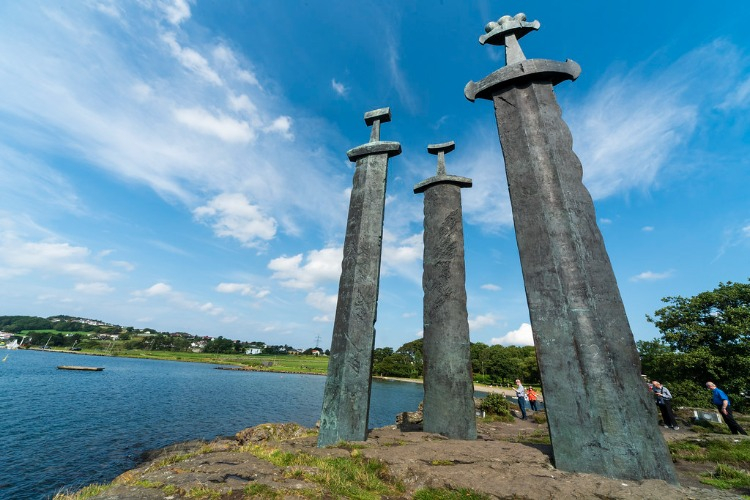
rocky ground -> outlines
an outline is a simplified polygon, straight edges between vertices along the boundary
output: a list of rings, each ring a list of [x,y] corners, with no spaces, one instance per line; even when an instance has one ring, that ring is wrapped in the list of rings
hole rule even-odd
[[[291,424],[266,424],[242,431],[233,438],[218,439],[210,443],[186,443],[161,450],[138,468],[119,477],[112,487],[94,497],[98,499],[235,498],[263,497],[268,498],[340,498],[318,483],[306,481],[304,467],[275,465],[246,451],[252,445],[317,456],[334,457],[368,457],[386,463],[389,480],[402,484],[401,491],[381,498],[409,498],[420,488],[470,489],[491,498],[538,499],[726,499],[743,497],[702,485],[698,480],[699,473],[712,469],[713,465],[676,464],[682,487],[674,486],[660,480],[634,481],[615,480],[591,474],[566,473],[551,466],[551,447],[543,443],[547,434],[547,425],[517,419],[511,423],[493,422],[478,422],[479,440],[470,442],[447,439],[441,436],[417,431],[404,431],[395,425],[371,431],[366,442],[353,446],[320,449],[316,447],[316,431]],[[686,439],[697,435],[689,430],[663,430],[666,439]]]

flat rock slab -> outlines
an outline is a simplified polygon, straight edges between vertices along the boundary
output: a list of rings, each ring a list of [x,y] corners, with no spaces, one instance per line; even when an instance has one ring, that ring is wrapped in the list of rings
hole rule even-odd
[[[315,434],[288,429],[282,434],[265,425],[238,433],[238,439],[253,445],[261,442],[261,436],[269,436],[268,445],[286,452],[303,452],[311,455],[344,457],[359,453],[387,464],[390,476],[401,481],[406,488],[402,498],[410,498],[416,490],[427,487],[456,489],[467,488],[494,498],[536,499],[547,498],[586,499],[590,498],[674,500],[692,499],[709,500],[738,499],[737,495],[709,488],[673,486],[659,479],[636,482],[611,479],[593,474],[569,473],[555,469],[550,462],[550,445],[529,443],[543,440],[547,433],[546,425],[517,421],[510,423],[477,423],[478,439],[474,441],[450,440],[436,434],[421,432],[403,432],[395,426],[371,430],[366,441],[351,447],[318,448]],[[236,499],[252,497],[242,492],[256,484],[278,492],[280,498],[333,498],[322,486],[283,475],[285,470],[242,450],[237,439],[224,438],[208,443],[198,443],[155,457],[149,462],[120,476],[113,487],[94,497],[99,500],[128,499],[182,499],[203,491],[201,498],[209,498],[208,492],[216,492],[210,498]],[[198,453],[187,459],[170,463],[169,456],[189,453]],[[669,430],[673,439],[682,434]]]

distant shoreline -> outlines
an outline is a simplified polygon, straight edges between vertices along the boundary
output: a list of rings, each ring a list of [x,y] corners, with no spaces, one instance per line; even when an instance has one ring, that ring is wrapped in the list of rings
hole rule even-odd
[[[327,376],[327,373],[307,371],[275,370],[262,367],[248,366],[232,364],[224,364],[210,360],[176,359],[165,359],[155,358],[139,355],[129,355],[121,351],[116,354],[104,353],[97,353],[65,350],[51,349],[44,349],[37,347],[29,347],[25,350],[31,350],[41,352],[49,352],[106,357],[122,357],[136,359],[187,362],[192,363],[217,364],[216,369],[231,371],[248,371],[265,373],[294,374]],[[502,394],[508,396],[515,396],[515,391],[511,388],[474,383],[474,390],[480,392]],[[405,382],[423,384],[423,379],[394,377],[373,375],[372,379],[387,381]]]
[[[480,392],[504,394],[510,396],[515,396],[515,392],[513,389],[496,386],[474,383],[474,390]],[[423,379],[417,379],[381,376],[372,376],[373,379],[376,379],[390,381],[409,382],[414,383],[423,384]]]

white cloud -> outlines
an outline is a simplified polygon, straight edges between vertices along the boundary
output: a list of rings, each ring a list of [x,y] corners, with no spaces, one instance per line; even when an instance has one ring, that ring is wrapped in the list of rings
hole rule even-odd
[[[513,221],[509,195],[500,145],[496,134],[483,127],[475,129],[471,135],[473,141],[464,146],[465,154],[459,151],[446,158],[446,168],[449,174],[467,177],[473,180],[473,187],[461,190],[463,212],[466,223],[477,226],[483,231],[497,232],[505,228],[512,227]],[[460,165],[460,171],[452,168],[453,164]],[[431,165],[430,175],[434,175],[434,165]],[[452,155],[457,155],[452,162]]]
[[[332,78],[331,83],[332,89],[333,89],[335,93],[342,97],[346,96],[349,90],[344,84],[339,82]]]
[[[487,284],[482,284],[480,288],[485,290],[492,291],[500,291],[502,288],[500,286],[493,284],[489,283]]]
[[[234,194],[224,193],[209,201],[207,205],[196,208],[193,213],[200,220],[210,220],[216,235],[222,237],[232,237],[241,242],[244,247],[258,247],[275,236],[277,223],[274,218],[265,215],[259,207],[251,204],[243,194]]]
[[[216,287],[216,291],[223,293],[238,293],[243,296],[251,296],[257,298],[263,298],[270,294],[270,291],[266,289],[259,289],[252,285],[244,283],[221,283]]]
[[[279,134],[285,138],[290,140],[294,138],[294,135],[290,132],[292,124],[292,119],[288,116],[279,116],[271,122],[271,124],[265,127],[264,131],[271,133],[275,133]]]
[[[309,252],[303,265],[303,253],[290,257],[282,256],[269,261],[268,268],[274,272],[272,278],[280,281],[282,286],[289,288],[304,289],[313,289],[322,284],[336,281],[340,278],[343,255],[343,247],[331,247],[320,250],[313,250]]]
[[[321,291],[315,291],[310,293],[306,297],[305,302],[309,305],[325,313],[327,313],[324,318],[333,318],[336,308],[338,295],[328,295]]]
[[[384,230],[383,234],[383,238],[381,274],[384,276],[397,275],[404,277],[412,281],[421,283],[422,274],[423,240],[422,233],[419,233],[400,238],[388,230]]]
[[[519,329],[506,333],[504,336],[496,338],[492,338],[490,342],[493,345],[501,345],[508,346],[512,345],[519,346],[529,346],[534,345],[531,325],[527,323],[522,323]]]
[[[126,271],[132,271],[136,269],[136,266],[130,262],[118,260],[119,261],[112,261],[112,265],[119,267],[125,270]]]
[[[256,106],[246,94],[242,94],[237,96],[230,94],[228,98],[229,105],[234,111],[238,112],[242,112],[250,116],[255,115],[258,111]]]
[[[177,25],[190,18],[191,14],[190,8],[188,0],[159,0],[159,5],[165,14],[169,22],[175,25]]]
[[[391,84],[396,91],[404,107],[413,113],[417,111],[418,105],[417,99],[409,84],[406,76],[400,65],[400,53],[397,40],[393,36],[392,32],[388,31],[386,35],[386,48],[387,62],[390,76]]]
[[[223,312],[223,308],[216,306],[210,302],[208,302],[203,304],[198,307],[199,310],[213,316],[219,315]]]
[[[134,297],[130,302],[143,302],[149,299],[154,302],[164,301],[174,307],[187,311],[193,311],[203,313],[212,316],[217,316],[223,313],[224,309],[209,302],[200,302],[187,297],[184,293],[175,290],[169,285],[163,282],[159,282],[144,290],[136,290],[130,294]]]
[[[134,295],[139,296],[147,297],[164,296],[171,296],[173,292],[172,287],[167,284],[159,282],[153,285],[146,290],[138,291],[134,292]]]
[[[606,218],[600,218],[599,220],[599,224],[602,225],[608,225],[613,223],[614,222],[610,219]]]
[[[640,229],[644,232],[653,232],[655,228],[652,226],[645,226]]]
[[[657,273],[649,271],[646,271],[630,278],[630,281],[638,282],[641,281],[656,281],[666,279],[673,275],[673,271],[668,271],[660,273]]]
[[[188,109],[175,109],[174,114],[177,121],[200,133],[213,136],[227,143],[236,143],[247,144],[253,142],[256,138],[255,132],[246,121],[236,120],[222,114],[215,116],[203,109],[197,108],[192,108]]]
[[[212,55],[216,63],[241,82],[249,84],[255,87],[261,88],[260,84],[255,75],[250,71],[241,67],[234,52],[231,49],[224,45],[218,45],[212,50]]]
[[[0,233],[0,277],[9,277],[27,275],[34,272],[39,273],[43,276],[70,276],[77,280],[96,282],[104,282],[115,278],[117,273],[105,270],[89,262],[91,258],[91,252],[88,248],[65,243],[42,241],[25,241],[12,233]]]
[[[110,293],[114,291],[115,289],[107,284],[102,282],[93,282],[91,283],[79,283],[75,284],[74,291],[77,293],[81,293],[91,295],[101,295]]]
[[[750,78],[747,79],[735,86],[731,92],[727,95],[725,100],[718,106],[719,109],[726,110],[747,108],[750,104]]]
[[[212,69],[208,61],[194,49],[182,47],[177,41],[174,33],[166,33],[162,35],[162,39],[170,49],[174,57],[179,61],[181,65],[206,81],[212,84],[219,86],[223,84],[222,80],[218,74]]]
[[[468,322],[469,324],[470,331],[474,332],[482,329],[486,327],[495,325],[497,322],[497,318],[492,314],[488,314],[484,315],[478,315],[474,318],[469,318]]]

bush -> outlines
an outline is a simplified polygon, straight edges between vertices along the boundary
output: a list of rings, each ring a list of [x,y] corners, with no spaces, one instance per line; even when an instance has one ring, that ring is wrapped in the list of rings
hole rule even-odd
[[[673,407],[709,408],[713,408],[711,401],[711,392],[706,389],[704,385],[701,385],[691,380],[686,380],[682,381],[672,381],[671,383],[663,382],[668,388],[673,398],[672,403]]]
[[[490,393],[480,402],[480,409],[487,413],[502,416],[511,416],[509,403],[502,394]]]

